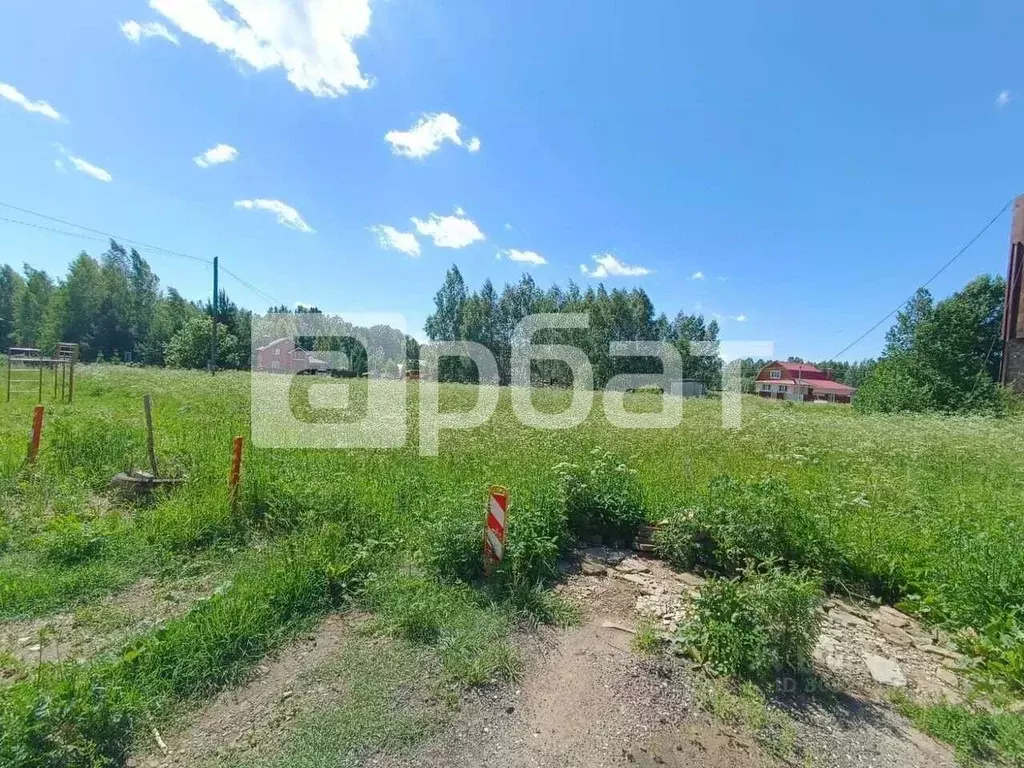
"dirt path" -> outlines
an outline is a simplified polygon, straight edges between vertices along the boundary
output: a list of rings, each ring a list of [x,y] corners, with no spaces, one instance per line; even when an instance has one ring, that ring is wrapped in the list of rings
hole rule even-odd
[[[591,575],[569,575],[563,593],[583,607],[584,623],[568,630],[548,631],[524,641],[527,670],[521,687],[472,695],[450,728],[412,755],[400,759],[379,755],[371,764],[380,768],[449,767],[483,764],[495,768],[523,768],[535,766],[678,766],[682,768],[805,764],[818,766],[890,768],[929,768],[954,765],[950,752],[911,727],[891,710],[865,696],[834,696],[826,702],[789,697],[762,710],[742,713],[743,703],[728,695],[708,712],[707,681],[683,660],[662,657],[646,660],[630,649],[630,629],[637,625],[636,605],[649,606],[650,590],[636,575],[627,565],[626,572],[590,567]],[[668,592],[676,576],[659,564],[650,564],[645,579],[662,579]],[[759,736],[750,732],[763,719],[789,733],[773,733],[770,726]]]
[[[708,768],[808,765],[836,768],[942,768],[954,765],[951,752],[912,728],[885,703],[886,688],[873,681],[860,658],[865,650],[901,658],[914,694],[928,692],[917,680],[931,680],[945,656],[904,643],[905,637],[884,630],[900,644],[890,648],[882,631],[863,607],[832,603],[817,656],[821,675],[833,684],[828,695],[781,692],[770,701],[747,697],[720,683],[711,683],[685,660],[662,652],[643,657],[630,647],[636,628],[653,620],[668,629],[683,616],[699,577],[675,573],[657,561],[624,561],[617,554],[568,573],[559,591],[582,610],[582,622],[568,629],[541,628],[516,639],[526,668],[519,684],[476,689],[464,694],[457,710],[399,755],[377,750],[361,763],[376,768],[442,768],[483,764],[492,768],[532,768],[538,766],[668,766]],[[303,718],[349,706],[354,692],[336,660],[350,645],[376,642],[353,629],[355,618],[335,616],[264,663],[248,684],[218,697],[177,733],[165,734],[168,756],[154,750],[134,762],[146,766],[204,765],[212,758],[230,755],[248,763],[275,765],[276,751]],[[924,645],[926,636],[899,617],[887,617]],[[399,708],[424,707],[412,697],[400,697]],[[323,755],[324,765],[357,764]],[[418,668],[411,674],[426,677],[437,672]]]

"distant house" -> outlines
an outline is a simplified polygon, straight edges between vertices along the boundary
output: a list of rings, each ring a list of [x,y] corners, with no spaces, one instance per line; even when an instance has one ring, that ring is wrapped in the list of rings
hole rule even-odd
[[[699,380],[691,378],[687,378],[671,382],[669,386],[670,395],[681,397],[705,397],[707,393],[707,388],[705,384]]]
[[[257,370],[288,372],[328,370],[329,366],[326,362],[316,357],[310,352],[295,344],[293,339],[285,337],[277,339],[256,349],[257,357],[256,364]]]
[[[854,388],[831,379],[828,371],[823,371],[812,365],[804,363],[793,363],[776,361],[764,366],[758,374],[755,381],[755,391],[760,397],[800,401],[811,401],[849,403],[855,392]]]

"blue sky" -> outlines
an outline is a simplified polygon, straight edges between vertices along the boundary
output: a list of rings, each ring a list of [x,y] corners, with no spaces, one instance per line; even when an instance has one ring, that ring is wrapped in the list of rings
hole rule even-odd
[[[0,201],[204,258],[212,257],[279,301],[311,303],[332,311],[401,311],[418,334],[446,269],[455,262],[474,288],[487,276],[500,285],[527,270],[540,282],[642,286],[670,316],[678,309],[721,315],[725,339],[774,339],[779,356],[827,357],[853,340],[928,277],[1024,186],[1024,75],[1018,51],[1024,11],[1020,4],[677,2],[413,0],[151,0],[7,4],[0,30],[0,180]],[[98,255],[104,244],[0,221],[0,261],[29,263],[58,274],[81,248]],[[1009,219],[1005,217],[932,286],[942,296],[980,272],[1004,272]],[[193,299],[209,295],[209,267],[144,250],[163,282]],[[268,302],[225,276],[224,285],[237,302],[263,311]],[[201,167],[192,159],[222,143],[238,151],[232,160]],[[885,325],[845,355],[855,359],[879,352]],[[2,208],[0,216],[65,228]],[[388,226],[406,252],[382,246]],[[521,258],[544,258],[542,265],[510,260],[510,248]],[[447,138],[432,151],[431,130]]]

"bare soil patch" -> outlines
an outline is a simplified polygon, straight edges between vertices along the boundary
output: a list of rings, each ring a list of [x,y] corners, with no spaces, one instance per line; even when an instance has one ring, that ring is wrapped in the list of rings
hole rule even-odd
[[[581,609],[582,622],[565,630],[548,627],[522,634],[515,640],[525,664],[519,683],[478,688],[463,694],[457,713],[401,754],[376,749],[358,760],[375,768],[442,768],[471,765],[507,768],[542,766],[678,766],[711,768],[800,765],[888,768],[953,766],[952,752],[913,728],[886,703],[887,686],[875,681],[860,656],[869,649],[906,667],[906,687],[916,694],[929,694],[919,680],[947,669],[945,653],[926,649],[936,640],[899,615],[875,616],[875,608],[840,602],[829,603],[817,663],[824,688],[789,690],[783,680],[774,694],[747,712],[723,683],[712,683],[685,659],[663,651],[644,657],[630,646],[638,627],[655,622],[666,634],[683,618],[701,577],[677,573],[660,562],[592,550],[585,561],[569,566],[559,592]],[[147,766],[203,765],[213,759],[275,765],[289,736],[320,715],[344,708],[353,694],[348,679],[331,664],[349,643],[384,642],[354,630],[362,617],[331,616],[315,631],[298,639],[256,670],[249,683],[220,695],[177,732],[164,736],[167,753],[154,747],[133,762]],[[428,704],[413,696],[398,702],[400,707],[423,710]],[[922,647],[878,627],[880,622],[903,630]],[[955,678],[940,683],[944,693],[956,693]],[[425,668],[417,674],[436,675],[438,670]]]
[[[151,631],[168,620],[182,614],[213,591],[218,575],[204,575],[178,579],[169,584],[149,578],[142,579],[126,589],[87,606],[35,619],[0,623],[0,651],[7,651],[15,664],[5,669],[0,666],[0,680],[13,677],[41,662],[82,661],[119,647],[133,637]]]

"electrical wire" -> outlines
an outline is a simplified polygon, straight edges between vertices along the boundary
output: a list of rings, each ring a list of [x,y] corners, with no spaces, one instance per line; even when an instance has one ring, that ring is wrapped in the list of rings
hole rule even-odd
[[[212,260],[195,256],[82,225],[25,208],[0,201],[0,206],[62,225],[75,228],[92,234],[86,234],[60,229],[22,220],[0,216],[0,221],[32,228],[43,231],[101,242],[111,239],[129,244],[143,252],[182,258],[210,265]],[[274,304],[284,305],[284,302],[243,279],[223,266],[219,266],[220,271],[231,277],[256,295]]]
[[[35,211],[0,201],[0,206],[67,226],[79,229],[132,245],[138,246],[168,255],[205,263],[212,263],[211,260],[198,257],[147,243],[78,224]],[[20,221],[8,220],[29,226],[39,226]]]
[[[987,224],[929,278],[919,288],[925,288],[930,284],[955,262],[980,239],[1013,203],[1013,197],[988,221]],[[873,325],[856,339],[830,358],[830,360],[839,360],[841,356],[869,335],[900,310],[907,302],[913,298],[913,293],[911,295]]]

